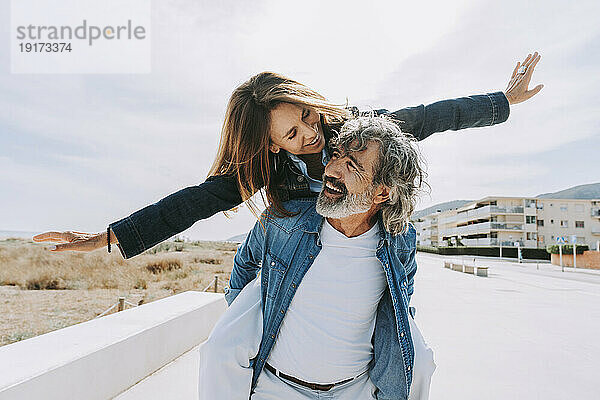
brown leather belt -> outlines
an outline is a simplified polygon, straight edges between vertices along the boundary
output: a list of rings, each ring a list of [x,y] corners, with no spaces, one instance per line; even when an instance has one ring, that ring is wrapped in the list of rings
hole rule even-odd
[[[328,391],[334,387],[351,381],[356,378],[350,378],[336,383],[328,384],[319,384],[306,382],[292,376],[282,373],[267,363],[265,365],[266,369],[277,376],[313,390]]]

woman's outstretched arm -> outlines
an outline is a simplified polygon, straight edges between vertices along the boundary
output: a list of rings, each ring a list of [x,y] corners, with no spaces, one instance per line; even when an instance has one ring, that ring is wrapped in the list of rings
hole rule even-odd
[[[187,229],[199,220],[208,218],[219,212],[230,210],[243,202],[235,178],[228,175],[211,176],[202,184],[185,188],[174,193],[153,204],[147,206],[120,220],[110,224],[111,236],[111,243],[116,244],[125,259],[133,257],[161,242]],[[107,231],[96,234],[69,231],[67,232],[47,232],[34,236],[33,240],[39,242],[47,241],[54,242],[59,242],[52,251],[90,251],[107,246]]]
[[[528,88],[533,72],[540,58],[537,52],[525,59],[522,64],[518,63],[512,73],[507,88],[504,92],[497,92],[480,95],[476,95],[441,101],[426,105],[406,108],[390,113],[382,109],[378,114],[386,114],[397,121],[403,132],[410,133],[419,140],[423,140],[434,133],[450,130],[459,130],[469,128],[490,126],[504,122],[508,119],[510,112],[510,106],[527,100],[535,95],[542,89],[544,85],[539,85],[530,91]]]
[[[185,188],[170,195],[153,204],[149,205],[118,221],[111,223],[110,227],[116,236],[120,250],[125,258],[130,258],[187,229],[199,220],[208,218],[219,212],[230,210],[243,202],[234,176],[220,175],[210,177],[202,184]]]

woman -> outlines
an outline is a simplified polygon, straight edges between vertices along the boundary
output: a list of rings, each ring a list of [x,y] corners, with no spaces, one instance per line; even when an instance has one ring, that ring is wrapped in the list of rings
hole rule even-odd
[[[197,221],[231,209],[246,201],[252,210],[257,211],[249,198],[262,188],[267,201],[285,215],[281,202],[293,198],[314,196],[320,190],[322,173],[328,157],[326,143],[349,116],[349,110],[331,103],[318,93],[299,83],[273,73],[260,73],[235,89],[229,101],[217,155],[205,183],[183,189],[110,225],[106,232],[95,234],[70,231],[64,232],[46,232],[33,237],[34,241],[60,242],[50,251],[91,251],[105,246],[109,243],[117,244],[124,258],[130,258],[187,229]],[[385,110],[375,111],[395,118],[403,130],[422,140],[436,132],[494,125],[503,122],[508,118],[510,105],[525,101],[540,91],[543,85],[527,90],[535,67],[540,58],[537,51],[515,67],[506,91],[437,102],[429,105],[406,108],[390,113]]]

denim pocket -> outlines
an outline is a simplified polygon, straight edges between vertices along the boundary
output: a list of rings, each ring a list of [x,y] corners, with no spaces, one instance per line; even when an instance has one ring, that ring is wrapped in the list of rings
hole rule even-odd
[[[269,252],[267,252],[265,260],[266,262],[263,268],[262,274],[265,274],[266,278],[267,290],[267,297],[274,299],[277,295],[284,277],[287,267],[280,259],[273,255]]]

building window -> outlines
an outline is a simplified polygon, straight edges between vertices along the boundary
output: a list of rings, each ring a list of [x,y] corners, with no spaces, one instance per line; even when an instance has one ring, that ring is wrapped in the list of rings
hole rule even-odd
[[[527,199],[526,198],[525,203],[526,207],[530,207],[534,206],[536,202],[535,200]]]
[[[538,237],[538,241],[543,244],[545,242],[544,235],[539,235]]]
[[[526,223],[529,224],[534,224],[536,221],[536,217],[534,216],[526,216]]]
[[[541,203],[537,203],[537,209],[543,210],[543,203],[539,202]]]
[[[582,204],[575,204],[575,212],[581,213],[584,212],[584,205]]]
[[[575,227],[578,228],[584,228],[584,221],[575,221]]]
[[[552,218],[550,221],[551,224],[554,224],[554,220]]]
[[[560,226],[566,228],[568,227],[568,220],[561,220],[560,222]]]
[[[577,243],[580,244],[585,244],[586,242],[585,237],[577,237],[576,240],[577,238]]]
[[[567,204],[561,204],[560,207],[560,211],[564,212],[568,211],[568,207]]]
[[[544,220],[540,219],[538,219],[537,222],[537,226],[543,227],[544,225]]]
[[[537,236],[536,232],[527,232],[526,235],[527,240],[537,240]]]

